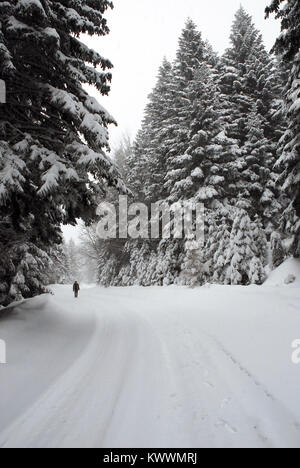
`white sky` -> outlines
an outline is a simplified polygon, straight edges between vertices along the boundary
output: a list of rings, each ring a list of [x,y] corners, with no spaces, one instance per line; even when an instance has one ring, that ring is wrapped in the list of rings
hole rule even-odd
[[[90,93],[97,97],[118,122],[118,127],[110,129],[111,146],[115,147],[125,133],[129,134],[133,139],[140,126],[148,96],[155,84],[158,70],[165,55],[170,60],[174,59],[178,44],[178,40],[187,18],[191,17],[202,33],[204,39],[208,39],[216,51],[222,54],[229,45],[229,38],[234,15],[241,3],[247,11],[251,15],[256,26],[262,33],[267,49],[270,50],[280,30],[280,22],[273,19],[264,20],[264,9],[270,0],[203,0],[114,0],[115,9],[107,12],[106,17],[111,31],[109,35],[103,38],[94,37],[87,40],[88,45],[104,56],[110,59],[114,65],[112,87],[109,97],[100,96],[94,89],[90,89]],[[66,227],[64,230],[66,239],[73,237],[76,241],[78,234],[78,229]]]
[[[114,63],[112,87],[109,97],[100,97],[100,101],[116,119],[119,127],[111,130],[111,142],[113,147],[118,143],[123,133],[128,132],[133,138],[139,128],[148,96],[155,84],[158,70],[165,55],[170,61],[174,59],[178,44],[178,40],[187,18],[191,17],[202,32],[204,39],[208,39],[216,51],[222,54],[229,44],[229,37],[234,16],[241,3],[252,17],[258,29],[262,32],[266,46],[270,50],[279,32],[280,22],[273,19],[264,20],[264,9],[270,0],[216,0],[212,1],[204,0],[114,0],[115,9],[107,13],[106,17],[111,31],[109,35],[103,38],[89,38],[88,42],[90,46],[109,59]]]

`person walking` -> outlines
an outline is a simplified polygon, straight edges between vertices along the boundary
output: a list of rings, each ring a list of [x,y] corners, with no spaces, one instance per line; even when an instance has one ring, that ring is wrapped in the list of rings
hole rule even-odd
[[[73,289],[75,298],[78,298],[78,295],[80,288],[79,284],[76,280],[73,286]]]

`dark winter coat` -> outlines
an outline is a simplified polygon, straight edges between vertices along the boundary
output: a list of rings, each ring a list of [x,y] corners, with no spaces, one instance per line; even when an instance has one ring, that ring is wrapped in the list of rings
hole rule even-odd
[[[80,290],[80,286],[79,286],[78,282],[75,282],[73,286],[73,290],[74,292],[78,292]]]

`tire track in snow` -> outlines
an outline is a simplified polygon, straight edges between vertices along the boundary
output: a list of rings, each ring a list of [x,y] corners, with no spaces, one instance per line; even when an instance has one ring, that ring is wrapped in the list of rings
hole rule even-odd
[[[91,340],[82,354],[65,373],[62,377],[57,380],[42,397],[5,431],[0,434],[0,447],[45,447],[100,446],[111,420],[129,368],[134,362],[133,357],[135,338],[135,334],[127,331],[130,324],[122,322],[122,317],[118,317],[118,321],[107,312],[101,314],[101,324],[97,323]],[[99,304],[95,303],[95,310],[99,309]],[[114,369],[114,362],[117,367]]]
[[[300,435],[297,426],[288,410],[281,405],[268,390],[261,385],[248,370],[215,340],[202,330],[187,329],[187,322],[181,322],[173,315],[167,314],[167,329],[176,330],[177,338],[177,343],[170,343],[169,336],[164,335],[165,342],[169,344],[169,354],[174,370],[174,375],[179,375],[175,365],[185,356],[185,362],[182,367],[186,372],[189,368],[188,376],[184,379],[182,378],[178,385],[182,385],[183,381],[187,383],[182,391],[181,400],[186,402],[190,397],[189,392],[193,395],[198,388],[199,399],[193,403],[199,409],[199,400],[202,400],[200,407],[205,408],[205,397],[208,408],[208,418],[205,418],[205,422],[219,428],[223,428],[232,434],[231,439],[215,436],[215,446],[251,446],[260,447],[285,446],[298,447],[300,443]],[[207,389],[205,396],[199,386],[199,377],[195,377],[195,366],[191,363],[197,363],[204,371],[202,383]],[[198,426],[194,433],[203,433],[202,428]],[[179,337],[181,337],[183,350],[179,348]],[[273,426],[276,426],[277,432],[274,436]],[[223,401],[230,402],[224,406]],[[190,410],[184,405],[186,412]],[[209,397],[208,391],[214,396]],[[240,433],[239,439],[235,436]],[[222,416],[222,412],[226,414],[226,416]],[[189,385],[191,390],[187,391]],[[230,406],[230,411],[226,410]],[[157,333],[161,332],[158,328]],[[189,335],[190,339],[186,340]]]
[[[257,378],[244,366],[241,363],[221,342],[211,335],[202,330],[203,335],[210,339],[228,359],[232,362],[236,369],[245,375],[257,388],[266,398],[272,402],[272,412],[270,412],[271,418],[275,416],[277,412],[278,417],[281,421],[285,421],[286,432],[292,434],[291,438],[294,440],[295,447],[300,445],[300,427],[298,422],[294,420],[293,416]],[[254,427],[260,439],[264,442],[270,443],[270,440],[258,422]],[[280,442],[284,445],[284,436]]]

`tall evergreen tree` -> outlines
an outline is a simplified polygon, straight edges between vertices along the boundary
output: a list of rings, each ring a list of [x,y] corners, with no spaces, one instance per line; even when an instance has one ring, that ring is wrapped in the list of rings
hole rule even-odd
[[[203,249],[196,246],[190,247],[188,240],[186,243],[186,252],[182,267],[181,277],[182,283],[192,288],[204,284],[206,278],[204,274],[209,272],[205,268],[205,261]]]
[[[235,204],[239,195],[248,198],[248,202],[254,211],[258,208],[260,199],[263,201],[260,211],[266,226],[270,221],[276,225],[281,206],[278,202],[270,208],[273,200],[279,198],[274,182],[277,176],[274,169],[277,146],[284,127],[281,114],[275,111],[278,107],[278,102],[281,97],[282,75],[275,63],[265,49],[260,33],[255,27],[251,18],[241,6],[235,17],[231,35],[231,47],[226,50],[221,62],[219,84],[226,99],[224,103],[224,111],[227,124],[227,135],[236,139],[241,151],[241,159],[236,161],[236,166],[243,173],[236,178],[238,186],[233,185],[232,200]],[[253,188],[250,187],[252,177]],[[249,156],[249,150],[253,154]],[[258,168],[261,174],[258,176]],[[259,166],[255,162],[255,158]]]
[[[14,0],[0,3],[0,78],[6,82],[7,103],[0,106],[0,204],[2,217],[6,217],[20,237],[27,238],[26,231],[30,233],[29,242],[45,252],[53,245],[61,242],[60,223],[75,223],[78,217],[88,222],[94,218],[98,200],[105,187],[104,181],[119,188],[124,188],[118,171],[104,151],[108,149],[108,124],[115,122],[107,111],[83,88],[84,84],[94,85],[101,94],[108,94],[109,88],[111,63],[79,40],[80,33],[102,36],[109,32],[103,13],[113,4],[106,0],[63,1],[47,0]],[[11,281],[14,273],[4,273],[4,283],[8,285],[6,292],[8,301]],[[37,293],[41,287],[40,283],[36,288]],[[33,287],[29,293],[34,294]]]
[[[211,275],[212,281],[217,283],[224,284],[230,256],[228,256],[230,243],[230,233],[228,224],[228,220],[223,216],[219,225],[218,225],[214,234],[215,240],[217,247],[214,254],[211,258]]]
[[[239,208],[233,224],[230,239],[226,262],[229,266],[226,272],[225,281],[228,284],[235,285],[239,284],[246,285],[253,283],[257,284],[261,284],[264,278],[263,275],[263,265],[258,255],[260,254],[253,231],[253,226],[247,213],[244,209]]]
[[[276,186],[277,175],[273,172],[273,167],[275,160],[273,153],[273,144],[264,135],[262,118],[258,112],[257,105],[254,104],[249,115],[246,123],[247,139],[243,147],[241,160],[242,164],[238,185],[240,195],[247,200],[248,206],[248,212],[254,220],[255,215],[259,214],[269,232],[272,232],[272,224],[279,224],[279,215],[281,207],[279,195],[279,191]]]
[[[204,174],[201,168],[201,160],[205,159],[203,147],[211,144],[211,133],[218,134],[221,130],[215,123],[217,116],[213,106],[217,95],[212,76],[212,67],[216,59],[207,43],[203,41],[201,34],[192,21],[188,20],[179,40],[179,47],[173,68],[174,72],[173,89],[174,93],[173,112],[167,124],[170,134],[168,141],[168,156],[167,163],[168,171],[166,175],[165,187],[169,194],[169,202],[175,202],[181,199],[192,198],[200,185],[200,181],[207,178],[208,172]],[[208,198],[212,198],[214,191],[210,188],[210,196],[207,191]]]
[[[275,268],[281,265],[283,262],[285,258],[285,254],[280,234],[276,232],[273,232],[271,236],[270,246],[271,250],[271,268]]]
[[[273,138],[278,135],[276,127],[274,129],[274,124],[272,114],[274,99],[280,98],[280,81],[278,77],[278,71],[275,66],[274,62],[265,49],[261,35],[254,25],[251,17],[246,12],[243,7],[240,7],[235,16],[235,20],[232,27],[232,32],[230,37],[231,43],[231,47],[227,49],[221,60],[220,85],[222,90],[229,98],[228,119],[228,129],[229,135],[239,140],[241,146],[247,141],[247,132],[246,125],[248,116],[253,108],[253,104],[257,106],[257,110],[262,118],[263,128],[265,136]]]
[[[164,188],[164,181],[167,169],[166,161],[168,149],[169,127],[168,120],[174,113],[173,107],[174,95],[172,84],[174,78],[172,66],[165,58],[159,70],[157,83],[149,97],[149,101],[145,111],[145,116],[141,130],[136,141],[135,154],[140,175],[144,173],[144,179],[141,183],[145,182],[143,187],[145,200],[148,202],[161,200],[166,197],[166,192]],[[141,161],[141,167],[138,166]]]
[[[277,165],[281,170],[280,181],[283,189],[291,201],[284,215],[284,224],[285,232],[293,236],[294,240],[291,251],[295,255],[300,256],[300,143],[300,51],[300,0],[273,0],[270,6],[265,9],[267,18],[271,13],[275,13],[277,18],[281,19],[281,33],[276,42],[273,48],[273,52],[278,55],[284,68],[288,71],[288,79],[285,90],[285,112],[288,122],[288,128],[281,140],[280,156]]]

